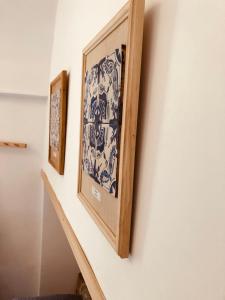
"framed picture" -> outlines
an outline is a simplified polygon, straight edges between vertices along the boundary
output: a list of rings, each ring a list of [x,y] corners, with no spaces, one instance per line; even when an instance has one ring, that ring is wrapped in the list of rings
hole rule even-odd
[[[135,150],[140,78],[144,11],[144,0],[130,0],[111,21],[88,45],[83,51],[83,66],[82,81],[80,147],[78,183],[78,196],[88,211],[120,257],[125,258],[129,256],[130,229],[131,223]]]
[[[56,169],[59,174],[63,175],[64,173],[65,150],[66,132],[67,105],[67,93],[68,79],[66,71],[62,71],[51,83],[50,88],[50,106],[49,129],[49,163]]]

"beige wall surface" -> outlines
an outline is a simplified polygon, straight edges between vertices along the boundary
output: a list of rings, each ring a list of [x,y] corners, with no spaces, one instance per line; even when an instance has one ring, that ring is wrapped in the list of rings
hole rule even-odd
[[[42,187],[40,179],[40,168],[42,159],[43,141],[43,134],[45,123],[46,99],[20,98],[16,98],[13,96],[0,96],[0,139],[18,142],[24,142],[28,144],[28,149],[6,148],[0,148],[0,300],[10,300],[13,296],[32,295],[37,295],[39,286],[40,269],[41,233],[42,199]]]
[[[40,295],[63,294],[70,294],[68,293],[74,294],[76,286],[79,270],[72,252],[67,240],[64,232],[55,212],[55,210],[46,192],[44,196],[43,221],[42,249],[40,291]]]
[[[59,176],[47,162],[48,129],[46,124],[45,169],[69,220],[95,272],[101,286],[108,300],[140,299],[167,300],[223,300],[225,296],[225,200],[225,154],[225,83],[225,62],[224,58],[225,48],[225,2],[221,0],[146,0],[142,71],[134,191],[135,189],[131,256],[127,259],[121,260],[108,243],[76,196],[79,142],[80,105],[82,50],[90,40],[124,4],[125,0],[106,1],[102,0],[60,0],[58,4],[50,79],[54,78],[62,69],[67,69],[70,73],[67,137],[65,171],[65,176]]]
[[[42,231],[42,204],[43,196],[40,172],[43,155],[43,133],[45,129],[45,117],[47,98],[39,98],[30,96],[16,95],[16,93],[24,93],[48,95],[48,82],[55,13],[57,1],[51,0],[32,1],[28,0],[0,0],[0,34],[1,38],[0,57],[0,141],[24,142],[28,144],[28,149],[20,149],[0,148],[0,300],[11,300],[13,296],[21,296],[38,295],[40,279],[41,239]]]
[[[1,39],[0,56],[0,66],[1,70],[0,77],[0,92],[14,92],[47,95],[48,89],[49,67],[49,63],[51,52],[52,42],[52,38],[57,0],[0,0],[0,35]]]

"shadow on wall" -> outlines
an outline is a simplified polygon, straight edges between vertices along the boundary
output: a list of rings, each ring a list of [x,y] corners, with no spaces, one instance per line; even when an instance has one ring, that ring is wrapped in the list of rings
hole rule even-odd
[[[147,237],[146,228],[150,228],[147,223],[149,222],[151,211],[151,203],[154,196],[154,181],[157,174],[157,159],[159,154],[160,138],[161,129],[163,120],[170,63],[171,51],[173,43],[173,37],[176,13],[177,1],[166,1],[150,7],[147,0],[146,3],[147,10],[145,13],[143,42],[142,65],[140,87],[140,96],[138,120],[136,150],[136,156],[134,178],[134,196],[132,225],[131,242],[131,254],[136,256],[141,255],[144,248],[137,245],[145,245],[146,235]],[[163,23],[161,19],[167,19]]]
[[[8,96],[0,94],[0,118],[1,140],[20,142],[24,142],[28,144],[28,149],[8,148],[4,148],[0,147],[0,250],[0,300],[6,300],[11,299],[16,295],[34,295],[38,292],[40,247],[41,237],[40,233],[41,225],[41,184],[39,172],[41,166],[46,103],[45,99],[34,99],[31,97],[17,97],[13,95]]]
[[[42,244],[41,274],[40,289],[40,295],[61,294],[74,294],[76,286],[79,270],[71,249],[68,242],[65,234],[59,221],[54,208],[48,195],[45,190],[44,195],[43,229]]]

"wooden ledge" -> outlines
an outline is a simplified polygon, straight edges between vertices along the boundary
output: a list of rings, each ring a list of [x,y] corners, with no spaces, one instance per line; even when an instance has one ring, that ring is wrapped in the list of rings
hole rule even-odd
[[[104,300],[106,299],[103,293],[99,284],[92,268],[79,242],[77,237],[70,224],[58,199],[54,190],[45,172],[41,169],[41,176],[43,180],[45,188],[48,193],[49,197],[50,198],[55,209],[56,213],[64,231],[76,260],[85,281],[91,296],[93,300]]]
[[[48,97],[48,95],[44,95],[31,93],[26,91],[8,91],[4,90],[6,91],[1,90],[0,93],[0,97],[6,97],[21,98],[25,99],[29,98],[40,99],[47,99]]]
[[[4,147],[17,148],[27,148],[27,144],[25,143],[8,142],[5,141],[0,141],[0,147]]]

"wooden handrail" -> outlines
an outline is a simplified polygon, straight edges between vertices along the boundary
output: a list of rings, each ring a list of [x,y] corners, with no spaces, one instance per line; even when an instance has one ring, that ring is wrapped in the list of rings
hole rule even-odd
[[[91,296],[93,300],[104,300],[106,299],[96,277],[94,272],[76,235],[65,214],[63,209],[49,180],[46,173],[41,169],[41,176],[43,180],[45,188],[54,207],[58,218],[61,224],[70,246],[79,267]]]
[[[4,141],[0,141],[0,147],[4,147],[17,148],[27,148],[27,144],[25,143],[10,142]]]

